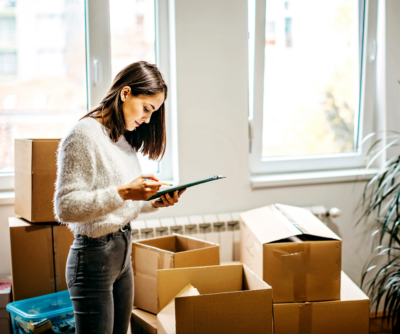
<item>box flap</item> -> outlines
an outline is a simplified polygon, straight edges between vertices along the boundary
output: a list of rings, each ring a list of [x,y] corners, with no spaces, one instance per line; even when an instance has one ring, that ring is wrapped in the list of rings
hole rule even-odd
[[[305,209],[296,207],[279,204],[275,204],[241,213],[240,216],[242,220],[259,240],[262,243],[268,243],[288,238],[293,236],[305,234],[336,240],[342,240],[316,217],[312,213]]]
[[[133,323],[135,323],[146,331],[151,334],[157,334],[157,316],[153,314],[134,307],[132,311],[132,317]],[[133,324],[131,324],[131,328],[133,328]]]
[[[342,239],[338,236],[323,223],[313,214],[308,210],[303,208],[292,206],[280,204],[274,204],[295,226],[301,230],[303,234],[307,234],[330,239],[336,240],[340,240]]]
[[[207,248],[212,247],[219,247],[219,245],[207,241],[201,240],[187,236],[177,234],[173,234],[172,236],[159,237],[155,238],[137,241],[135,242],[137,243],[165,251],[176,253],[180,253],[194,250]]]
[[[169,302],[173,298],[187,285],[190,283],[197,288],[200,294],[206,294],[224,292],[240,291],[242,288],[242,278],[243,266],[239,265],[218,266],[200,267],[189,268],[171,269],[157,270],[157,283],[158,305],[158,310],[163,309]]]
[[[268,284],[259,277],[245,265],[243,264],[243,285],[244,290],[250,290],[273,289]]]
[[[262,243],[269,243],[278,240],[284,239],[296,235],[303,233],[295,228],[287,219],[275,206],[271,205],[240,213],[240,218],[248,227],[259,240]]]
[[[56,163],[57,157],[57,151],[60,139],[34,139],[32,149],[33,153],[32,154],[32,173],[44,173],[48,172],[53,173],[57,171],[57,167]]]
[[[157,316],[157,324],[158,334],[175,334],[176,332],[175,306],[175,298],[182,297],[194,296],[199,295],[199,291],[190,284],[188,284],[169,302],[167,306],[160,311]]]
[[[211,247],[216,247],[220,246],[217,244],[187,236],[180,235],[178,234],[173,234],[176,238],[176,251],[179,252],[189,251]]]
[[[177,268],[194,267],[207,266],[220,265],[220,256],[219,247],[220,246],[216,245],[211,247],[202,248],[176,253],[174,255],[174,267]]]
[[[176,320],[176,334],[208,334],[233,333],[269,334],[273,333],[273,318],[272,289],[267,290],[239,291],[234,292],[210,294],[197,296],[175,298]]]
[[[172,253],[176,252],[176,245],[175,236],[165,236],[163,237],[154,238],[143,240],[136,241],[133,243],[144,245],[155,248],[162,251],[166,251]]]

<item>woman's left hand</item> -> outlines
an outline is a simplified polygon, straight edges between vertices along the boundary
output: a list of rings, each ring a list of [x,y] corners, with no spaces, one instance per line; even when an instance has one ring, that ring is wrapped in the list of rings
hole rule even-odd
[[[172,206],[178,202],[179,198],[183,193],[186,189],[187,188],[180,190],[178,190],[174,191],[174,195],[172,196],[169,195],[169,193],[167,193],[159,198],[151,201],[152,204],[155,208],[166,207]]]

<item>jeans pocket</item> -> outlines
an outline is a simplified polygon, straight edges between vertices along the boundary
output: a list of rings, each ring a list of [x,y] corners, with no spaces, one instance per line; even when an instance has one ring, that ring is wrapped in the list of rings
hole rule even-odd
[[[111,237],[108,235],[97,238],[88,238],[88,243],[86,247],[86,250],[90,251],[94,251],[101,250],[105,248],[109,245],[111,241]]]
[[[70,249],[70,251],[67,260],[66,277],[67,287],[69,288],[75,283],[77,276],[78,269],[80,258],[81,251],[80,250]]]

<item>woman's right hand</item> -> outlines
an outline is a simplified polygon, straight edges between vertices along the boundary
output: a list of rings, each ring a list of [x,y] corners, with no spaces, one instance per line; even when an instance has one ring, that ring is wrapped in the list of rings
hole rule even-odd
[[[154,175],[149,174],[145,174],[137,178],[128,184],[118,187],[118,192],[120,196],[123,200],[146,200],[157,193],[162,184],[158,179],[154,177]],[[151,180],[145,180],[145,178],[149,179]]]

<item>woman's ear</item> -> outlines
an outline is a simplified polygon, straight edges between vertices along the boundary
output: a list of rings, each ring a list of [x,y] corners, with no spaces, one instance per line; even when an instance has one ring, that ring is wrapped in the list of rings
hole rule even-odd
[[[121,91],[121,95],[120,97],[123,102],[124,102],[131,91],[131,88],[129,86],[125,86]]]

